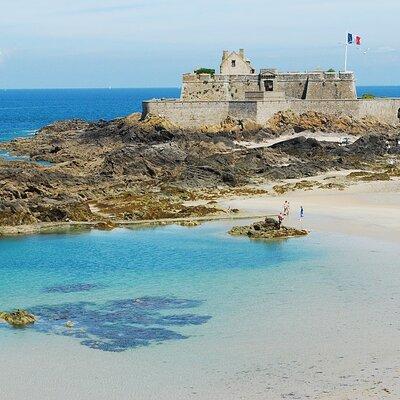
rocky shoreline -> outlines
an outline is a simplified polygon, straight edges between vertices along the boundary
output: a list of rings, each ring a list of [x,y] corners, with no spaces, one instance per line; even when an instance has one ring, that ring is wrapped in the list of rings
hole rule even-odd
[[[156,116],[151,116],[142,121],[137,114],[107,122],[99,121],[94,123],[78,120],[58,122],[43,128],[33,137],[2,143],[0,148],[8,152],[51,163],[51,165],[41,165],[20,161],[0,161],[0,232],[37,231],[36,227],[58,225],[72,226],[78,224],[108,228],[126,223],[136,223],[140,221],[154,221],[230,217],[232,210],[221,209],[215,201],[225,197],[264,195],[267,191],[256,187],[262,182],[274,182],[273,195],[300,188],[301,184],[286,186],[279,184],[286,179],[302,179],[335,170],[357,170],[365,173],[349,178],[350,183],[357,180],[380,179],[400,176],[399,168],[395,166],[400,156],[400,135],[398,129],[372,121],[333,117],[310,113],[299,116],[288,113],[278,113],[264,126],[253,126],[244,121],[227,121],[220,126],[192,132],[185,131]],[[240,141],[251,140],[261,144],[268,139],[277,138],[284,133],[307,131],[328,131],[333,129],[350,134],[362,135],[353,143],[345,145],[302,137],[279,141],[273,145],[249,148],[239,145]],[[327,188],[332,187],[333,183],[327,183]]]
[[[257,222],[247,226],[236,226],[232,228],[229,232],[230,235],[235,236],[246,236],[252,239],[283,239],[308,235],[309,234],[308,230],[292,228],[281,225],[279,222],[272,218],[267,217],[265,220]]]

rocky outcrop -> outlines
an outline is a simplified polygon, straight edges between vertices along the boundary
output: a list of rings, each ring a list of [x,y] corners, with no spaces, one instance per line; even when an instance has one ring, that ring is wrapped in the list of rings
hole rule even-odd
[[[18,310],[11,312],[0,312],[0,320],[2,320],[15,327],[23,327],[32,324],[36,321],[36,317],[32,314],[31,314],[24,310],[19,310],[18,308]]]
[[[317,132],[315,131],[328,132],[338,132],[358,135],[373,132],[386,133],[390,131],[396,131],[397,128],[388,124],[384,123],[373,117],[365,117],[361,119],[357,119],[353,117],[343,115],[339,116],[311,111],[301,114],[297,114],[291,111],[282,111],[277,113],[267,121],[266,127],[271,133],[278,134],[290,131],[301,132],[306,131]]]
[[[199,131],[206,133],[230,133],[247,132],[255,133],[260,131],[264,128],[262,126],[249,119],[236,119],[228,116],[224,121],[217,125],[207,125],[200,127]]]
[[[14,226],[44,222],[94,221],[105,220],[99,227],[108,228],[108,221],[122,220],[126,221],[165,218],[190,218],[218,214],[222,210],[208,206],[187,206],[184,201],[195,198],[212,200],[233,192],[246,194],[239,189],[266,180],[308,177],[334,169],[366,169],[387,156],[400,157],[399,135],[392,131],[388,134],[366,134],[350,145],[342,146],[302,137],[281,142],[269,147],[246,148],[238,144],[237,139],[270,137],[274,133],[290,128],[329,130],[339,126],[339,121],[330,116],[310,113],[299,117],[291,113],[278,113],[271,122],[270,128],[260,127],[245,121],[226,120],[219,130],[211,132],[186,132],[161,117],[149,116],[143,120],[136,114],[111,121],[86,122],[79,120],[57,122],[40,130],[35,136],[0,144],[0,148],[36,159],[52,162],[53,166],[43,166],[25,162],[0,161],[0,225]],[[376,126],[365,121],[359,127],[353,119],[340,121],[351,129],[356,125],[361,131]]]
[[[260,221],[248,226],[237,226],[232,228],[229,232],[230,235],[237,236],[247,236],[254,239],[268,239],[287,238],[292,237],[303,236],[308,234],[307,230],[291,228],[280,225],[275,219],[267,217],[264,221]]]

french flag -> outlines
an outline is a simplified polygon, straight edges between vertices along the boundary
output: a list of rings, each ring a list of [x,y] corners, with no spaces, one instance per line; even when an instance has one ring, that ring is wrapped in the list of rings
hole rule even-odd
[[[362,42],[361,36],[357,35],[353,35],[352,33],[348,33],[347,36],[347,44],[350,44],[361,45],[361,40]]]

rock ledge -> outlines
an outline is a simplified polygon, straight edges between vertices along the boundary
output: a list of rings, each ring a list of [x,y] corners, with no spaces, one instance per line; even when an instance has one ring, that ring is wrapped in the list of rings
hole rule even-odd
[[[237,236],[244,235],[250,238],[259,239],[266,239],[285,238],[303,236],[307,235],[309,233],[307,230],[299,229],[292,228],[283,226],[279,226],[279,223],[275,219],[267,217],[264,221],[256,222],[251,225],[245,226],[236,226],[232,228],[229,232],[230,235]]]

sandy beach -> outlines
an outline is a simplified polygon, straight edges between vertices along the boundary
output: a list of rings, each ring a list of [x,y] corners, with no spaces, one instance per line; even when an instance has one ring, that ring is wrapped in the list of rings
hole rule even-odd
[[[331,189],[315,189],[308,191],[297,191],[289,192],[281,196],[264,196],[221,201],[221,206],[241,209],[241,213],[267,214],[265,215],[277,214],[283,210],[283,204],[286,200],[290,202],[290,214],[284,223],[290,226],[303,227],[312,230],[338,232],[392,241],[398,243],[400,236],[400,179],[391,181],[358,183],[350,186],[343,190]],[[305,218],[300,222],[300,205],[304,208]],[[263,185],[267,190],[271,187],[267,185]],[[322,181],[325,176],[318,179]],[[309,178],[310,181],[316,178]]]
[[[116,399],[237,399],[290,399],[353,400],[397,398],[400,391],[400,381],[398,308],[400,301],[397,290],[400,279],[396,263],[400,250],[398,246],[400,235],[400,181],[357,183],[344,190],[319,190],[290,192],[283,196],[267,196],[231,199],[219,202],[225,207],[239,208],[243,215],[277,214],[285,200],[290,201],[291,213],[285,224],[310,229],[312,235],[347,238],[345,258],[355,271],[338,264],[338,271],[316,277],[307,272],[299,279],[280,271],[274,278],[281,288],[279,294],[255,290],[259,305],[264,304],[267,308],[257,306],[246,297],[240,300],[240,317],[234,309],[224,317],[237,325],[235,332],[224,332],[224,321],[209,323],[215,333],[180,343],[170,343],[118,354],[109,354],[88,350],[63,338],[50,337],[44,342],[37,335],[28,341],[12,342],[1,355],[0,362],[5,367],[0,377],[0,385],[7,388],[7,400],[22,399],[28,389],[32,400],[41,400],[67,397],[77,399]],[[232,270],[228,287],[254,285],[255,278],[236,277]],[[382,253],[382,270],[374,263],[354,267],[361,257],[376,259]],[[299,222],[299,205],[304,206],[305,218]],[[348,240],[354,241],[354,254],[349,251]],[[304,289],[303,279],[310,281]],[[16,379],[16,372],[25,379]],[[11,387],[6,384],[11,381],[16,382]],[[26,354],[31,362],[26,363]]]

